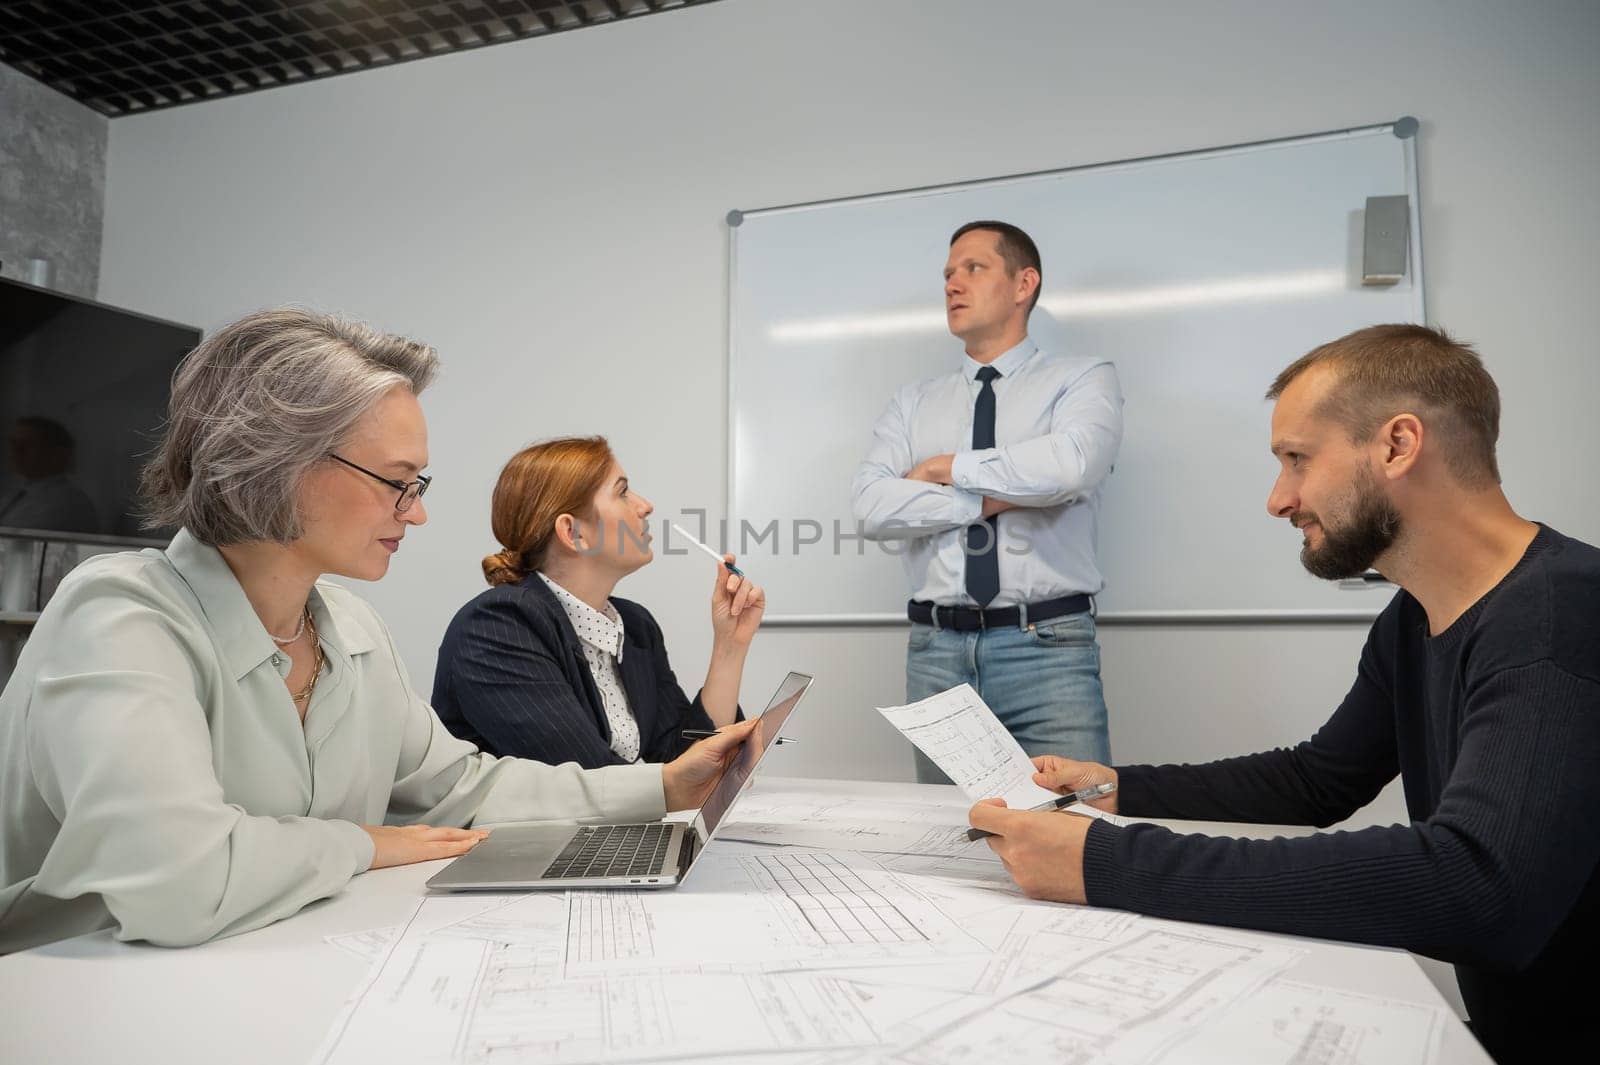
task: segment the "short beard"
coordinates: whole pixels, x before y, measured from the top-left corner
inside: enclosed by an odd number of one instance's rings
[[[1372,568],[1379,557],[1395,544],[1401,530],[1401,515],[1380,489],[1370,468],[1363,468],[1355,483],[1352,512],[1346,522],[1336,529],[1320,522],[1324,534],[1322,546],[1313,549],[1308,542],[1303,548],[1300,556],[1303,567],[1314,576],[1326,580],[1340,580],[1358,577]]]

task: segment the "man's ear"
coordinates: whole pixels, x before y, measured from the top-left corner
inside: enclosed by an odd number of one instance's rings
[[[1379,441],[1379,469],[1385,478],[1398,479],[1406,476],[1414,470],[1428,441],[1425,427],[1421,419],[1413,413],[1403,412],[1392,417],[1381,427]]]
[[[1041,277],[1038,271],[1031,267],[1025,267],[1018,272],[1019,283],[1025,286],[1020,293],[1019,303],[1027,305],[1042,283]]]

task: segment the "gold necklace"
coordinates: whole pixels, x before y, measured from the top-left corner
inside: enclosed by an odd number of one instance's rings
[[[313,650],[313,667],[309,681],[303,688],[291,694],[292,700],[296,703],[309,700],[315,689],[325,662],[314,620],[308,606],[303,619],[309,628]]]

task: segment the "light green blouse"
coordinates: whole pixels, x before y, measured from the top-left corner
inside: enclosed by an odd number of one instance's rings
[[[302,725],[283,680],[289,665],[265,631],[219,552],[181,531],[167,549],[94,557],[67,577],[43,613],[0,700],[0,953],[113,925],[119,938],[182,946],[263,926],[337,891],[372,862],[373,844],[359,823],[464,825],[512,820],[644,820],[665,812],[660,765],[619,766],[591,770],[490,757],[450,735],[427,704],[414,693],[387,629],[369,605],[337,584],[318,583],[310,602],[328,664]]]

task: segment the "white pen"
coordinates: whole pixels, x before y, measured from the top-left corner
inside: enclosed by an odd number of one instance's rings
[[[726,567],[729,572],[735,575],[744,577],[743,571],[728,561],[713,549],[689,534],[679,526],[669,520],[665,523],[685,538],[692,544]]]

